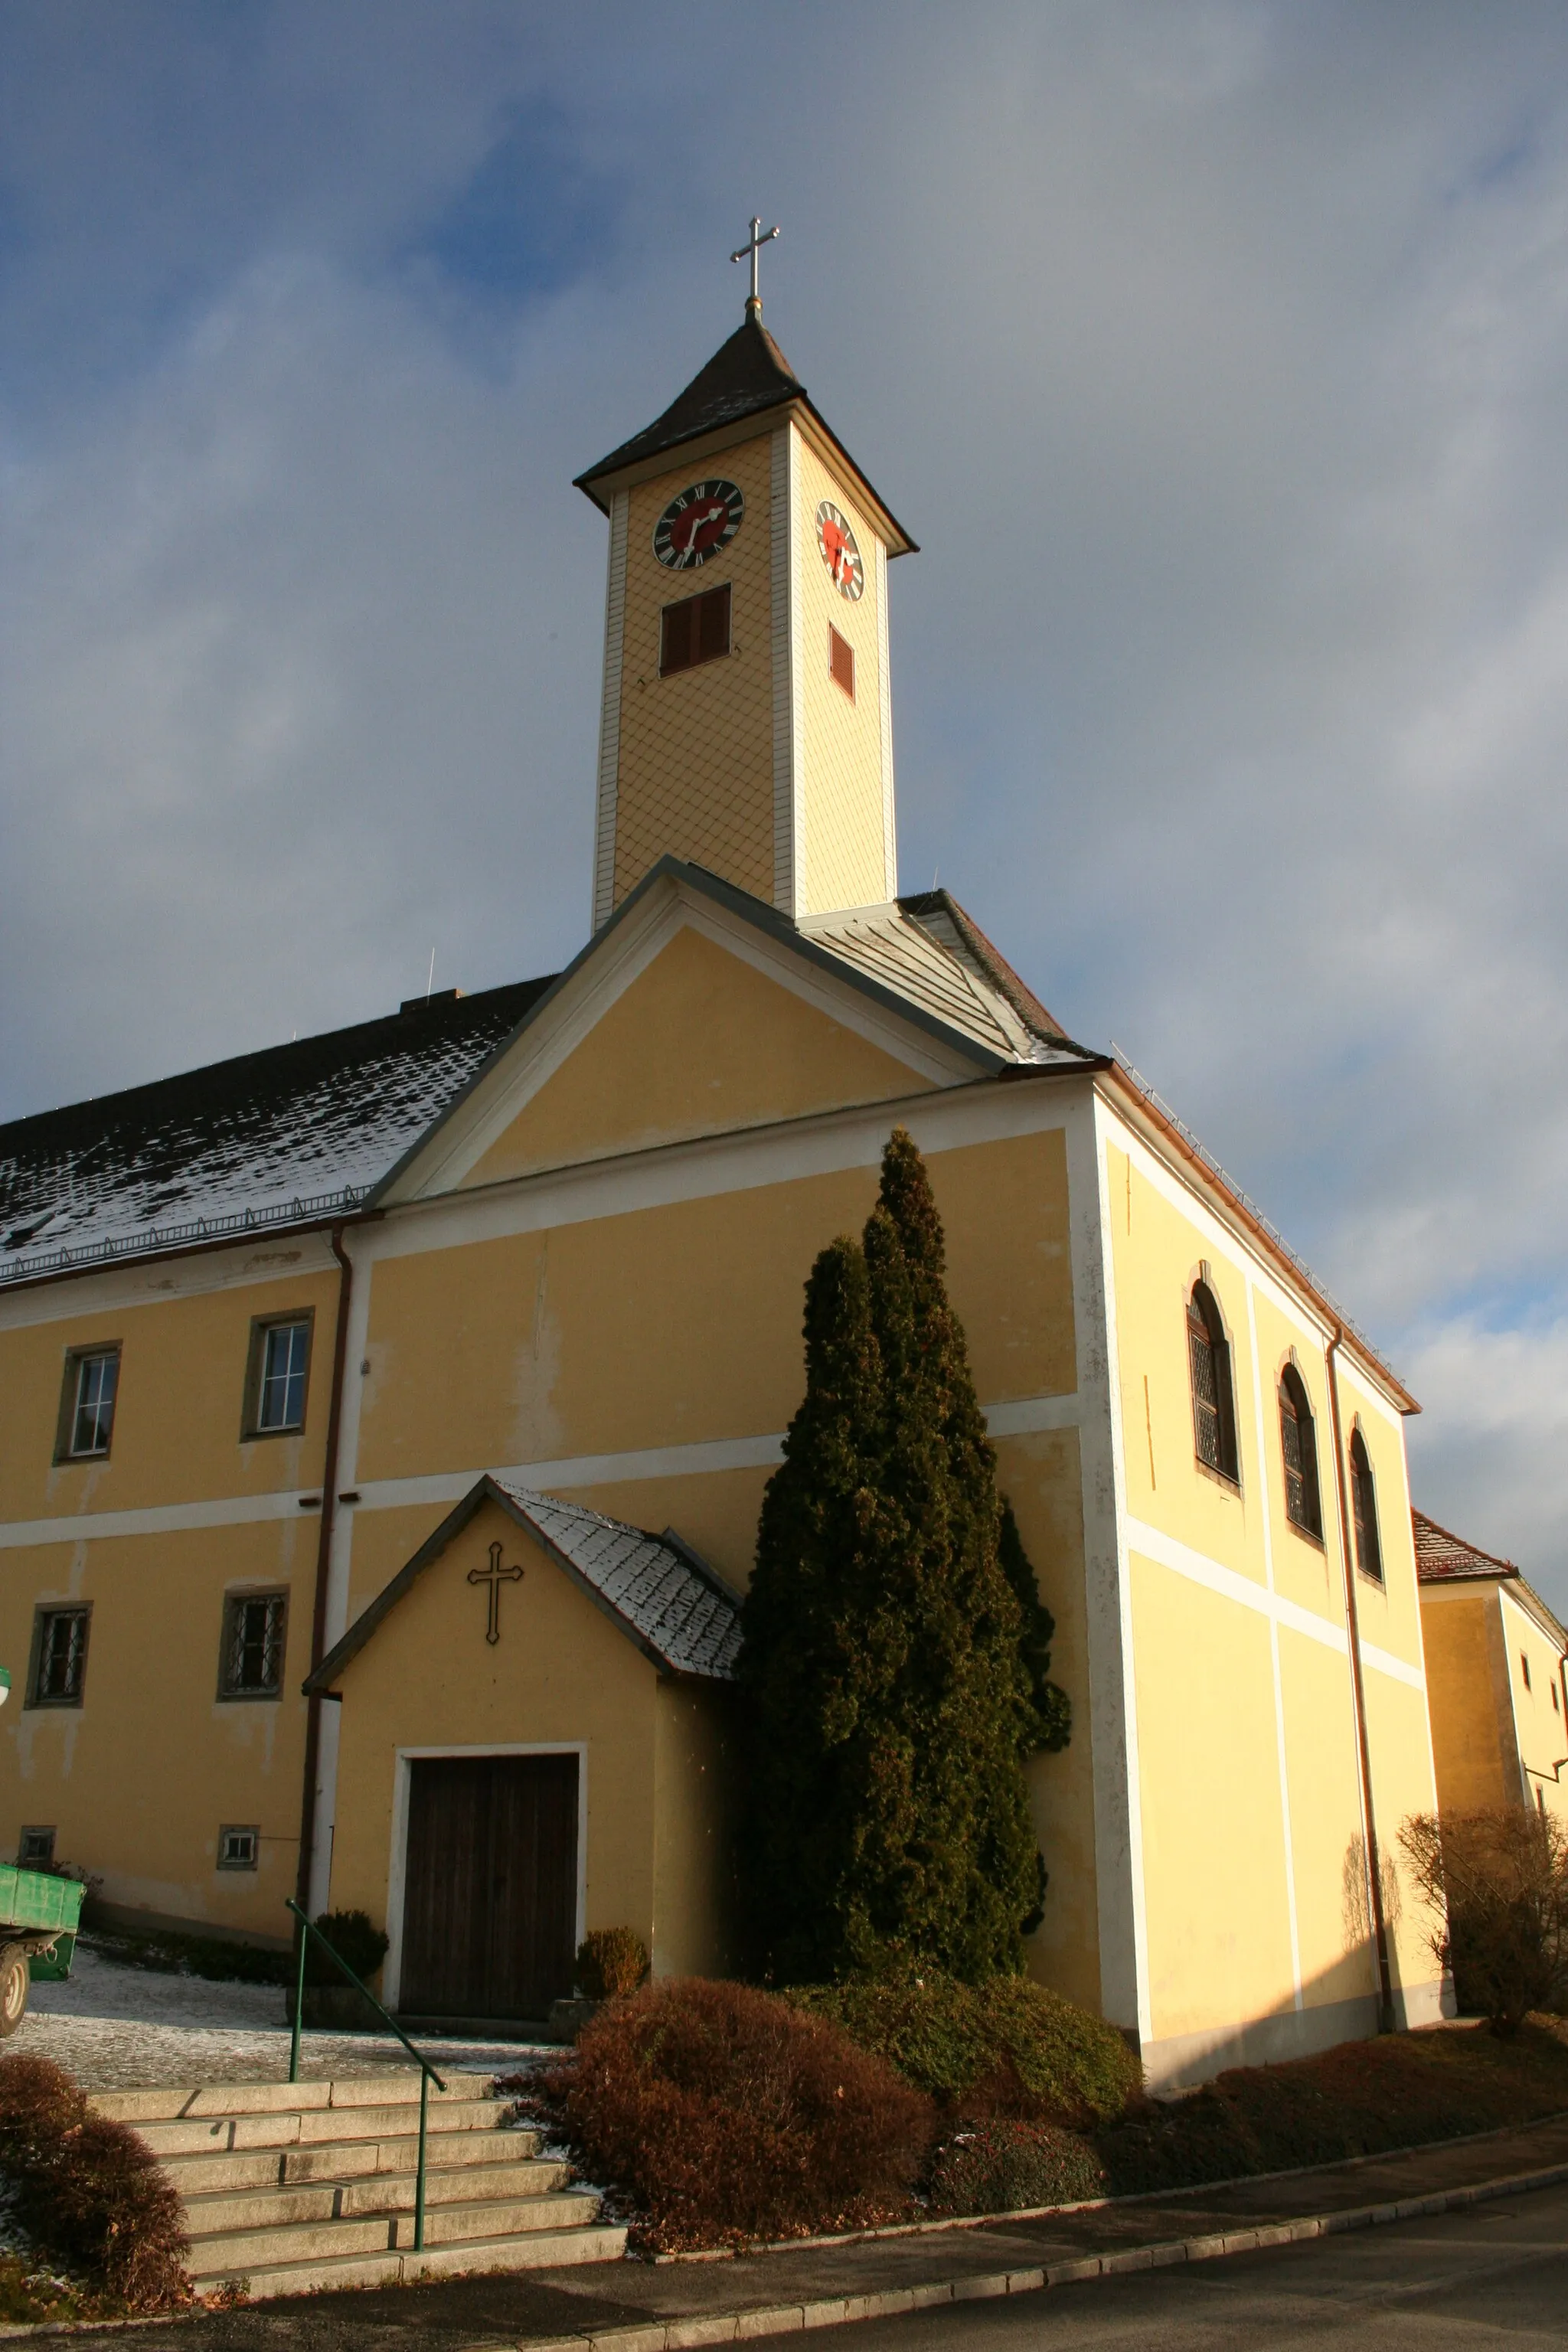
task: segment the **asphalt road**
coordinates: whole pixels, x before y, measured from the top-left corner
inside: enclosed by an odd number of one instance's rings
[[[1331,2236],[1288,2248],[1078,2284],[856,2326],[822,2338],[818,2352],[923,2352],[921,2347],[962,2347],[964,2352],[1067,2352],[1067,2347],[1135,2352],[1308,2352],[1335,2347],[1375,2347],[1377,2352],[1562,2352],[1568,2344],[1568,2189],[1560,2187],[1435,2218]]]

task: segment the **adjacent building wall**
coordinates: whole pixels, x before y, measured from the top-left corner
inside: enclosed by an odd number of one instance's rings
[[[1326,1351],[1323,1318],[1109,1108],[1104,1115],[1105,1197],[1114,1295],[1130,1650],[1137,1720],[1132,1759],[1142,1833],[1142,1930],[1147,1951],[1145,2060],[1156,2078],[1192,2079],[1223,2063],[1282,2056],[1375,2029],[1377,1977],[1371,1937]],[[1391,1895],[1392,1964],[1403,2011],[1414,2021],[1436,2013],[1437,1984],[1424,1935],[1397,1898],[1397,1823],[1409,1811],[1430,1809],[1433,1789],[1402,1423],[1388,1395],[1342,1350],[1338,1363],[1343,1437],[1360,1425],[1376,1477],[1386,1583],[1358,1576],[1374,1811]],[[1188,1297],[1201,1276],[1218,1303],[1230,1351],[1239,1462],[1235,1482],[1210,1470],[1196,1457],[1186,1316]],[[1289,1360],[1305,1381],[1316,1423],[1322,1539],[1304,1534],[1285,1517],[1277,1386]]]

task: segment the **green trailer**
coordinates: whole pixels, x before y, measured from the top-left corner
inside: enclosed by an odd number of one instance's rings
[[[84,1894],[80,1881],[7,1865],[0,1865],[0,2039],[13,2033],[26,2011],[31,1980],[61,1980],[69,1976]]]

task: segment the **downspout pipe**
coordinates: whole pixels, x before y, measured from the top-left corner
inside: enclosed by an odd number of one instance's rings
[[[343,1248],[344,1225],[341,1221],[330,1229],[330,1245],[340,1270],[320,1529],[311,1623],[310,1668],[312,1675],[324,1654],[331,1559],[335,1514],[337,1475],[347,1338],[353,1279],[353,1263]],[[321,1696],[313,1691],[308,1697],[302,1782],[300,1831],[295,1901],[308,1912],[313,1864],[317,1780],[321,1748]]]
[[[1353,1540],[1341,1416],[1336,1360],[1344,1339],[1343,1326],[1337,1323],[1325,1357],[1336,1479],[1340,1538],[1345,1594],[1353,1715],[1355,1725],[1368,1894],[1377,1966],[1379,2032],[1391,2033],[1395,2030],[1394,2001],[1373,1803],[1371,1760],[1360,1636]]]

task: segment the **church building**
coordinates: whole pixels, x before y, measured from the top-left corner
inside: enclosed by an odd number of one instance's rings
[[[899,893],[888,575],[915,544],[783,357],[752,296],[741,326],[659,418],[579,477],[608,534],[591,934],[563,972],[400,1011],[0,1129],[0,1657],[16,1686],[0,1717],[0,1855],[79,1866],[112,1916],[286,1942],[285,1897],[371,1913],[391,1937],[382,1989],[402,2014],[431,2020],[538,2020],[570,1986],[574,1947],[590,1927],[635,1927],[660,1972],[721,1973],[731,1960],[729,1709],[761,1498],[803,1389],[802,1291],[816,1254],[868,1213],[889,1132],[907,1127],[927,1160],[998,1473],[1058,1628],[1053,1671],[1073,1702],[1071,1745],[1029,1768],[1049,1886],[1029,1969],[1127,2032],[1158,2083],[1437,2017],[1441,1992],[1425,1920],[1397,1881],[1397,1825],[1435,1801],[1400,1382],[1178,1119],[1115,1057],[1070,1038],[946,890]]]

